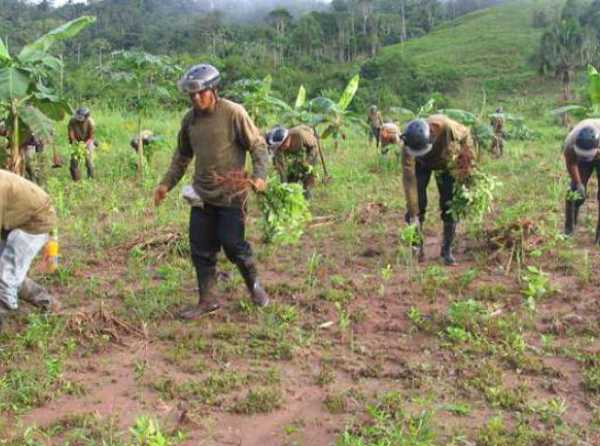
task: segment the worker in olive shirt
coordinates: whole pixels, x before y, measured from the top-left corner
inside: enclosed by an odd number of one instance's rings
[[[373,139],[375,139],[376,147],[379,147],[380,141],[380,131],[383,125],[383,120],[381,114],[378,110],[376,105],[371,105],[368,113],[367,122],[371,128],[371,132],[369,135],[369,143],[372,143]]]
[[[243,198],[238,195],[233,198],[216,180],[215,175],[225,176],[229,173],[242,170],[245,164],[246,152],[250,152],[252,158],[254,186],[257,191],[264,191],[266,187],[265,179],[268,161],[268,155],[266,143],[244,108],[240,105],[219,97],[217,89],[221,73],[214,67],[207,64],[200,64],[189,69],[179,82],[179,88],[190,96],[193,107],[183,118],[178,138],[178,144],[169,169],[155,192],[155,204],[159,204],[182,177],[191,161],[195,156],[195,171],[191,194],[197,194],[196,204],[192,206],[190,222],[190,244],[199,287],[199,300],[198,305],[182,313],[181,317],[189,320],[219,309],[219,303],[212,291],[216,277],[216,263],[218,251],[223,248],[227,257],[238,267],[250,292],[253,302],[259,306],[266,306],[270,300],[258,280],[257,269],[250,245],[245,239],[244,212],[242,208]]]
[[[494,133],[491,150],[494,155],[499,156],[503,156],[504,140],[504,121],[503,108],[498,106],[495,113],[491,116],[490,124]]]
[[[586,198],[586,186],[595,169],[598,178],[600,181],[600,119],[587,119],[582,121],[568,134],[564,144],[564,156],[567,170],[571,179],[570,190],[579,195],[567,197],[565,208],[565,234],[570,235],[574,232],[580,207]],[[598,191],[599,214],[595,239],[595,244],[600,244],[600,187]]]
[[[298,182],[303,183],[304,193],[307,198],[311,198],[312,190],[316,183],[314,171],[318,155],[318,142],[313,129],[305,125],[299,125],[288,130],[284,127],[279,126],[274,128],[268,133],[266,138],[269,149],[274,155],[273,162],[282,182]]]
[[[32,280],[26,277],[33,259],[48,240],[48,234],[56,225],[56,216],[47,194],[35,184],[17,175],[5,170],[0,170],[0,229],[2,233],[0,240],[0,326],[3,317],[10,310],[16,310],[18,306],[18,297],[35,305],[49,310],[56,304],[52,296],[42,287]]]
[[[463,181],[468,178],[474,166],[474,158],[473,143],[469,129],[445,116],[446,115],[431,115],[427,120],[417,119],[410,122],[407,126],[402,138],[405,142],[407,153],[412,158],[407,158],[407,162],[415,166],[405,170],[405,175],[412,177],[405,180],[405,187],[410,187],[406,193],[409,203],[409,212],[417,207],[419,211],[418,217],[421,228],[424,223],[427,207],[427,187],[434,171],[440,199],[441,217],[443,221],[443,239],[441,251],[441,257],[447,265],[454,265],[456,262],[453,256],[452,247],[456,231],[456,221],[450,211],[450,204],[453,198],[454,185],[456,181]],[[416,215],[409,215],[407,220],[413,220]],[[420,258],[422,259],[424,254],[421,249]],[[413,205],[416,198],[418,206]]]
[[[94,172],[93,153],[96,146],[95,135],[95,124],[90,115],[90,110],[85,107],[80,107],[75,114],[70,120],[68,124],[68,138],[70,144],[76,144],[80,142],[84,143],[86,147],[85,158],[87,173],[89,178],[94,178]],[[79,161],[74,154],[72,154],[70,164],[70,173],[74,181],[79,181],[81,177],[79,166]]]

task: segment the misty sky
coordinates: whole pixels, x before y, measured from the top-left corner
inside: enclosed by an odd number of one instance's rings
[[[53,2],[52,2],[54,6],[60,6],[67,2],[69,0],[53,0]],[[83,3],[87,0],[73,0],[74,3]],[[320,0],[325,3],[331,2],[330,1],[330,0]],[[42,0],[33,0],[34,3],[37,3]],[[298,3],[302,3],[302,0],[298,0]],[[219,1],[215,2],[218,3],[218,2]]]

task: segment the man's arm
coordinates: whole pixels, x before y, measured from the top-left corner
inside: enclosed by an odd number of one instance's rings
[[[410,220],[414,221],[419,214],[418,203],[417,183],[415,167],[416,163],[414,158],[407,153],[405,147],[402,150],[402,162],[403,184],[408,215]]]
[[[566,167],[570,177],[572,181],[575,185],[581,185],[582,181],[578,167],[577,158],[574,152],[571,148],[564,149],[564,155]]]
[[[264,182],[266,178],[268,163],[268,151],[266,142],[260,132],[247,113],[245,109],[241,108],[240,113],[236,116],[235,125],[238,140],[243,147],[250,152],[253,164],[253,178],[262,180]]]
[[[173,154],[170,166],[159,184],[166,187],[167,191],[170,191],[181,179],[185,173],[189,164],[193,158],[193,150],[190,142],[186,124],[184,121],[178,135],[178,145]]]

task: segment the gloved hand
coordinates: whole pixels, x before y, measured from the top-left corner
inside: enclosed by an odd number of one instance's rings
[[[584,185],[582,183],[578,183],[576,187],[576,192],[580,194],[581,198],[581,200],[585,200],[587,197],[586,189]]]

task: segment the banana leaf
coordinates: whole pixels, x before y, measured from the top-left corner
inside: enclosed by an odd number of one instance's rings
[[[18,59],[22,62],[27,62],[39,52],[46,53],[51,47],[55,43],[62,40],[74,37],[87,27],[96,21],[96,18],[91,16],[83,16],[68,22],[44,35],[34,42],[24,47],[18,55]]]
[[[308,108],[311,112],[318,113],[328,113],[332,109],[335,104],[332,100],[324,96],[320,96],[313,99],[308,102]]]
[[[354,97],[357,91],[359,84],[360,79],[360,75],[356,74],[348,83],[338,102],[338,105],[341,110],[344,111],[348,108]]]
[[[567,105],[550,111],[551,114],[555,116],[559,116],[563,114],[568,113],[572,114],[575,116],[585,116],[587,112],[586,107],[578,105]]]
[[[417,113],[417,116],[422,117],[428,115],[433,109],[435,103],[435,99],[434,98],[430,98],[426,104],[425,104],[421,107],[420,108]]]
[[[589,65],[588,69],[589,87],[588,85],[591,103],[595,105],[600,104],[600,75],[594,66]]]
[[[401,120],[405,118],[408,119],[412,119],[415,117],[415,113],[412,111],[406,108],[400,107],[391,107],[389,110],[390,114],[391,114],[395,117]]]
[[[303,107],[306,101],[306,91],[302,84],[299,88],[296,100],[295,101],[294,109],[299,109]]]
[[[24,106],[18,107],[17,111],[19,115],[20,120],[24,123],[31,133],[45,141],[51,140],[53,135],[53,121],[45,115],[37,108],[31,105],[26,105]]]
[[[7,48],[1,38],[0,40],[0,63],[2,64],[6,64],[12,61],[12,59],[9,53]]]
[[[439,112],[444,114],[450,118],[460,122],[465,125],[469,126],[473,126],[477,123],[477,119],[474,114],[463,110],[455,109],[444,109]]]
[[[32,104],[41,111],[45,115],[49,118],[54,121],[61,121],[66,116],[72,114],[72,109],[68,102],[60,100],[53,101],[47,100],[41,100],[36,98]]]
[[[7,67],[0,69],[0,101],[9,101],[13,99],[22,97],[26,95],[31,81],[24,71],[14,67]]]

